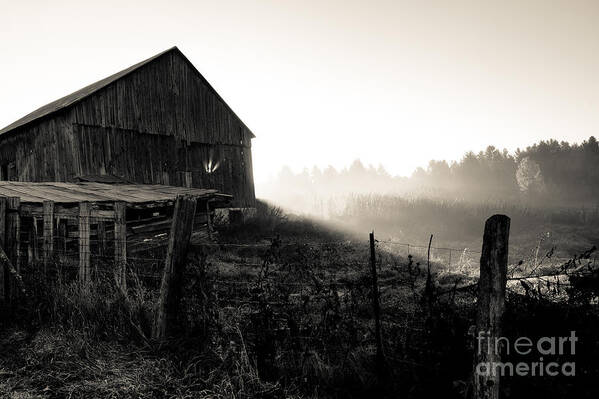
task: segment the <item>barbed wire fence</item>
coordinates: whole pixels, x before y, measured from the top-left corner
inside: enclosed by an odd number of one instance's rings
[[[139,276],[149,280],[160,278],[165,246],[169,234],[163,234],[141,240],[133,241],[129,238],[119,240],[109,233],[102,238],[98,233],[99,224],[92,232],[85,247],[79,245],[77,233],[67,232],[63,237],[53,236],[51,245],[53,261],[61,264],[63,268],[76,270],[80,257],[89,256],[94,264],[94,273],[106,273],[115,259],[115,249],[123,245],[143,249],[127,255],[126,262],[128,267],[136,272]],[[389,239],[376,240],[379,268],[393,265],[396,269],[402,261],[406,264],[413,260],[417,266],[426,258],[434,264],[443,266],[447,272],[465,273],[470,277],[477,277],[481,252],[468,248],[440,247]],[[366,245],[355,241],[333,241],[304,244],[278,242],[276,251],[293,255],[293,267],[301,267],[301,262],[306,260],[311,252],[330,253],[335,248],[342,248],[348,253],[338,258],[343,262],[337,262],[333,259],[325,260],[330,263],[332,269],[339,269],[341,276],[335,276],[329,271],[328,280],[343,280],[347,267],[366,270],[369,261],[366,256],[366,249],[362,248],[364,256],[360,259],[353,254],[346,256],[351,252],[356,252],[356,244]],[[219,262],[242,269],[258,268],[264,265],[264,253],[272,249],[273,244],[272,240],[258,243],[202,243],[201,247],[213,256],[220,252]],[[23,265],[48,260],[45,252],[48,245],[47,238],[33,234],[21,235],[17,248],[16,264]],[[539,280],[547,285],[566,286],[566,282],[560,280],[560,277],[570,277],[562,270],[550,274],[538,272],[538,265],[533,264],[532,271],[516,277],[513,272],[519,265],[512,265],[508,281]],[[407,258],[407,261],[395,258],[397,256]],[[584,271],[577,271],[582,276],[586,275]],[[32,223],[35,229],[38,223]],[[383,278],[382,283],[387,283]]]
[[[267,363],[286,357],[289,362],[300,359],[302,368],[306,366],[307,359],[317,357],[331,363],[347,361],[350,352],[354,357],[358,350],[371,355],[382,351],[386,360],[407,367],[425,367],[436,373],[433,361],[419,361],[420,350],[429,344],[430,327],[426,324],[431,312],[423,305],[427,289],[428,263],[437,264],[445,272],[463,275],[435,288],[434,299],[454,302],[457,297],[473,306],[477,298],[478,274],[481,251],[410,243],[394,240],[375,240],[374,260],[371,254],[368,241],[336,241],[311,243],[283,242],[277,237],[270,237],[258,243],[218,243],[210,242],[194,245],[188,269],[185,276],[192,288],[198,279],[204,279],[201,295],[209,293],[211,312],[216,313],[221,339],[238,340],[238,330],[249,341],[248,350]],[[99,239],[92,233],[87,246],[78,246],[78,236],[53,237],[52,264],[76,279],[82,257],[89,256],[94,277],[113,278],[116,267],[115,251],[118,246],[128,244],[127,240]],[[507,275],[508,291],[515,294],[528,293],[527,284],[552,288],[566,287],[569,282],[560,281],[560,276],[592,276],[596,269],[590,266],[592,251],[582,254],[550,274],[534,267],[527,272]],[[165,241],[169,236],[145,241],[145,251],[128,254],[125,262],[129,278],[138,278],[151,288],[158,289],[164,266]],[[44,253],[44,238],[22,237],[18,245],[17,263],[23,272],[42,274],[40,264],[49,262]],[[187,309],[207,299],[197,298],[199,291],[188,290]],[[376,315],[374,300],[377,296],[381,314]],[[381,340],[377,339],[376,322],[381,324]],[[375,264],[374,273],[368,265]]]
[[[413,260],[416,266],[420,266],[424,259],[429,258],[432,263],[444,267],[447,272],[460,272],[475,278],[478,274],[478,268],[481,252],[467,248],[437,247],[389,239],[376,240],[379,271],[391,267],[397,268],[406,265]],[[276,247],[277,254],[284,253],[293,260],[286,267],[302,268],[302,263],[318,254],[321,261],[329,262],[330,269],[337,270],[339,275],[335,275],[329,269],[327,277],[328,281],[343,281],[349,269],[356,270],[367,270],[368,260],[366,242],[343,240],[305,244],[277,242]],[[94,272],[107,274],[115,259],[114,251],[120,240],[120,245],[132,244],[126,240],[89,238],[87,247],[81,248],[77,243],[78,237],[58,237],[53,237],[52,254],[54,264],[60,263],[62,268],[77,270],[80,257],[88,255],[92,258]],[[270,242],[250,243],[217,243],[207,242],[195,246],[209,253],[209,257],[216,257],[220,263],[240,270],[263,267],[265,263],[264,255],[273,248],[272,238]],[[126,261],[127,267],[143,278],[151,280],[161,279],[166,236],[161,240],[147,239],[144,246],[145,250],[132,255],[127,255]],[[18,245],[17,258],[18,265],[38,263],[44,259],[45,237],[21,237]],[[514,276],[513,271],[519,265],[512,265],[507,281],[537,280],[550,284],[565,286],[565,282],[560,283],[559,277],[569,277],[568,273],[561,268],[556,272],[542,274],[535,270],[520,276]],[[334,259],[326,259],[327,255],[340,250],[344,250],[345,254]],[[250,284],[250,281],[232,281],[218,280],[215,282],[226,284]],[[594,272],[578,270],[577,274],[583,276],[589,275]],[[358,251],[356,246],[361,247],[362,252],[361,256],[356,256]],[[581,259],[585,258],[583,253],[577,260],[579,264]],[[228,276],[236,280],[240,276]],[[386,284],[386,280],[382,279],[382,285]],[[556,280],[547,282],[551,278]]]

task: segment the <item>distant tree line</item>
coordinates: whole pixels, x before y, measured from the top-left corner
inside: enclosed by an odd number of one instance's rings
[[[468,152],[459,162],[431,161],[427,170],[418,169],[411,178],[423,186],[438,187],[444,194],[452,196],[470,196],[478,199],[485,198],[511,199],[524,197],[567,205],[597,203],[597,196],[599,188],[599,146],[595,137],[591,137],[580,144],[571,144],[565,141],[559,142],[555,140],[543,141],[511,154],[506,150],[500,151],[492,146],[478,153]]]
[[[426,168],[417,168],[410,177],[391,176],[382,166],[365,165],[357,159],[347,168],[339,170],[329,166],[323,170],[317,167],[305,169],[300,173],[293,173],[288,167],[284,167],[275,179],[266,188],[265,197],[292,203],[295,207],[312,208],[320,201],[351,194],[374,193],[395,194],[450,199],[493,200],[516,200],[529,199],[541,201],[546,204],[573,205],[596,205],[599,192],[599,144],[594,136],[579,144],[572,144],[555,140],[543,141],[513,153],[490,146],[478,153],[468,152],[459,161],[431,160]]]

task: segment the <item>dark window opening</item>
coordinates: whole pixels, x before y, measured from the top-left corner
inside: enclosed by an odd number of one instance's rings
[[[15,163],[13,162],[6,162],[0,164],[0,180],[3,181],[10,181],[17,180],[16,177],[16,170]]]
[[[3,164],[1,165],[0,166],[0,180],[5,181],[9,180],[8,179],[8,164]]]

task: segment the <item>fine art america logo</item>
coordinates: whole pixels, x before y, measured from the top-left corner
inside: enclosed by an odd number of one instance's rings
[[[477,335],[479,359],[486,354],[484,358],[488,360],[477,363],[476,370],[477,375],[492,376],[556,376],[560,375],[567,376],[575,376],[575,362],[566,362],[548,361],[554,358],[561,359],[565,356],[574,356],[576,352],[576,343],[578,339],[575,331],[571,331],[570,336],[560,337],[542,337],[536,340],[525,337],[519,337],[512,342],[506,337],[497,337],[491,338],[489,332],[481,331]],[[500,362],[500,353],[507,355],[534,356],[539,360],[530,362]]]

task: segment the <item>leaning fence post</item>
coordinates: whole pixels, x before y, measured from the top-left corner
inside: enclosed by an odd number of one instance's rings
[[[376,265],[375,243],[374,232],[370,232],[370,259],[372,279],[372,289],[373,307],[375,323],[376,355],[377,366],[382,369],[384,362],[384,356],[382,342],[382,334],[380,316],[379,290],[378,283],[378,279]]]
[[[497,399],[499,395],[499,374],[496,366],[501,360],[501,353],[496,344],[501,335],[501,325],[505,304],[505,299],[508,253],[510,218],[504,215],[494,215],[486,220],[480,264],[480,276],[478,284],[478,291],[476,336],[474,370],[474,398]]]
[[[154,323],[152,334],[153,338],[159,340],[166,338],[168,330],[172,328],[176,321],[177,307],[178,307],[182,288],[183,278],[188,247],[192,232],[197,201],[195,197],[188,195],[179,195],[176,200],[168,243],[168,247],[160,290],[158,307]]]

